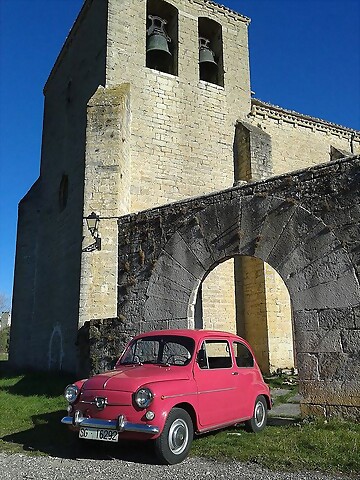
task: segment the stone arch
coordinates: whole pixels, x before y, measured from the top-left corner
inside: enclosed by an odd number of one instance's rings
[[[225,204],[214,204],[206,207],[195,215],[175,232],[163,248],[149,283],[146,294],[145,320],[162,321],[170,319],[175,325],[191,327],[191,315],[196,297],[195,293],[206,273],[219,263],[236,255],[246,255],[259,258],[270,265],[280,274],[290,293],[296,320],[296,312],[350,307],[359,304],[359,286],[352,263],[345,249],[330,228],[319,218],[294,201],[275,196],[252,195],[243,197],[238,197]]]
[[[237,255],[245,255],[259,258],[270,265],[279,273],[288,289],[292,304],[297,363],[299,375],[303,414],[311,414],[356,416],[358,411],[356,347],[357,343],[356,316],[359,308],[360,288],[354,265],[342,242],[327,224],[295,200],[274,195],[253,194],[245,196],[232,196],[228,202],[214,202],[193,213],[172,235],[160,252],[146,290],[143,328],[191,328],[196,291],[207,272],[220,262]]]

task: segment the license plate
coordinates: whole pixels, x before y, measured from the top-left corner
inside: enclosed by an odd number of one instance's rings
[[[115,430],[109,429],[101,429],[89,428],[81,427],[79,431],[79,438],[89,440],[96,440],[112,442],[118,442],[118,438],[119,432]]]

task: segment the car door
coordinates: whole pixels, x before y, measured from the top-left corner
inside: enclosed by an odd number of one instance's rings
[[[243,343],[239,341],[233,341],[232,343],[234,358],[234,362],[236,385],[236,392],[233,399],[233,402],[235,410],[235,418],[240,419],[253,416],[254,403],[257,393],[259,373],[253,355],[247,346]]]
[[[233,421],[235,413],[235,409],[233,403],[235,391],[237,387],[237,383],[236,378],[237,374],[233,363],[230,344],[228,340],[218,339],[207,339],[202,342],[194,368],[194,375],[197,386],[198,396],[198,414],[199,422],[202,427],[210,427],[229,423]]]

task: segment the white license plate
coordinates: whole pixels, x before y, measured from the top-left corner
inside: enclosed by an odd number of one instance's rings
[[[109,429],[101,429],[81,427],[79,431],[79,438],[89,440],[96,440],[112,442],[118,442],[119,432],[115,430]]]

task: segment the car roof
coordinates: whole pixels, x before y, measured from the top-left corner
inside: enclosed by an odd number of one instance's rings
[[[185,336],[197,340],[201,339],[205,337],[212,338],[230,338],[234,340],[241,340],[246,343],[247,343],[244,339],[235,334],[229,332],[213,330],[195,329],[170,329],[168,330],[158,330],[146,332],[136,336],[135,338],[140,337],[138,336],[144,337],[162,335],[181,336]]]

